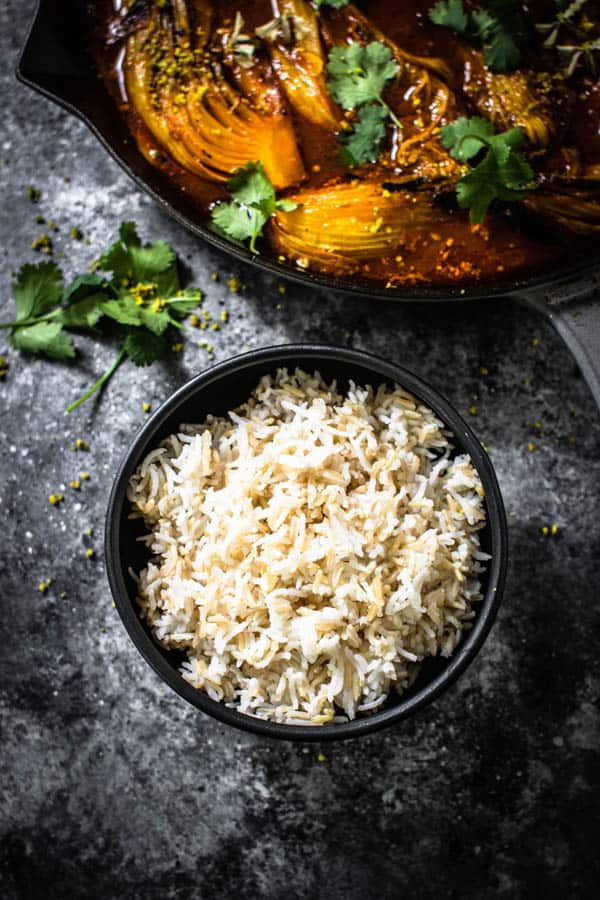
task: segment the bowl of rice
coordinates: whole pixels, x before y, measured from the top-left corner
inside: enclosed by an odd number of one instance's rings
[[[258,350],[229,359],[195,377],[170,397],[137,434],[121,465],[108,503],[105,546],[109,581],[118,611],[132,640],[152,668],[184,699],[222,722],[271,737],[308,741],[355,737],[397,722],[431,702],[462,673],[483,645],[501,601],[507,561],[506,520],[501,496],[489,456],[467,424],[443,397],[411,372],[364,352],[327,346],[289,345]]]

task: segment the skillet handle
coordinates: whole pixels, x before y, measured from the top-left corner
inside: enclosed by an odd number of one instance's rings
[[[530,296],[521,298],[527,305],[532,306],[547,316],[572,353],[591,391],[596,403],[600,409],[600,291],[592,287],[590,291],[581,293],[577,291],[573,299],[563,298],[558,302],[547,295]]]

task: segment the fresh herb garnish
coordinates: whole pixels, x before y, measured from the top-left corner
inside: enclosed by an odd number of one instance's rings
[[[366,162],[375,162],[379,158],[382,142],[385,136],[385,122],[389,116],[399,130],[403,126],[382,96],[385,89],[398,73],[398,66],[390,49],[382,42],[371,42],[366,46],[353,42],[344,47],[336,47],[331,50],[326,68],[328,79],[328,88],[333,98],[346,110],[359,110],[359,117],[351,132],[341,133],[338,140],[342,146],[342,155],[346,162],[356,165]]]
[[[484,62],[492,72],[512,72],[519,65],[523,45],[527,35],[526,24],[518,0],[478,0],[482,9],[467,13],[462,0],[439,0],[429,12],[429,18],[435,24],[450,28],[474,44],[483,47]]]
[[[470,219],[473,224],[480,224],[484,219],[489,206],[493,200],[514,201],[521,200],[533,186],[534,173],[525,155],[520,152],[526,138],[521,128],[513,128],[496,135],[492,123],[482,118],[460,118],[452,123],[441,128],[441,142],[453,158],[461,162],[470,162],[484,154],[457,183],[456,190],[459,207],[470,209]]]
[[[29,264],[22,266],[12,287],[17,316],[13,321],[0,324],[0,328],[10,328],[12,347],[26,352],[45,355],[53,359],[72,359],[75,355],[75,345],[67,329],[86,330],[98,333],[97,326],[101,319],[111,320],[120,340],[120,349],[113,363],[89,391],[67,408],[70,412],[106,383],[127,355],[136,365],[147,365],[166,355],[168,348],[166,333],[169,327],[181,328],[180,320],[196,306],[201,296],[199,291],[181,291],[175,252],[163,241],[142,245],[133,223],[125,223],[120,227],[119,238],[97,262],[95,267],[111,275],[102,275],[97,271],[80,274],[65,288],[62,271],[54,262],[43,262],[36,266]]]
[[[277,209],[287,212],[297,209],[297,204],[287,199],[277,200],[275,190],[267,175],[261,161],[247,163],[244,167],[237,170],[227,183],[227,187],[232,197],[232,202],[219,202],[212,211],[212,220],[216,227],[230,237],[242,241],[250,239],[250,250],[257,254],[256,241],[262,233],[264,226]]]
[[[381,144],[386,134],[385,123],[388,117],[387,110],[380,106],[365,105],[359,109],[358,119],[351,132],[340,134],[341,154],[342,160],[349,165],[360,165],[367,162],[376,163],[379,157]]]
[[[574,0],[570,3],[566,0],[555,0],[558,9],[555,18],[549,22],[536,24],[535,28],[541,35],[545,35],[543,46],[547,49],[556,48],[565,66],[564,71],[566,77],[570,77],[582,62],[590,77],[597,77],[600,67],[600,41],[597,24],[585,16],[584,7],[588,0]]]
[[[233,55],[241,68],[251,68],[254,63],[255,48],[252,37],[244,33],[244,20],[241,13],[237,10],[234,22],[233,28],[227,41],[227,48]]]

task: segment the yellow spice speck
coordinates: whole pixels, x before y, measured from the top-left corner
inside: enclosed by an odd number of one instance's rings
[[[471,405],[468,410],[471,415],[475,415],[477,412],[477,406],[475,405]]]
[[[80,476],[81,480],[88,480],[90,479],[90,475],[89,474],[87,471],[83,471],[85,472],[80,473]]]
[[[77,491],[79,491],[81,487],[81,483],[79,479],[75,479],[71,481],[70,480],[69,484],[71,488]]]
[[[239,293],[243,288],[242,283],[239,278],[235,277],[231,277],[227,283],[229,290],[233,293]]]
[[[95,553],[94,549],[90,548],[86,548],[85,554],[88,559],[92,559],[95,557]]]
[[[151,410],[151,404],[147,402],[144,402],[143,405],[143,410],[145,413],[149,413]]]
[[[318,760],[318,762],[322,763],[326,761],[327,758],[326,757],[324,754],[320,753],[317,758]]]
[[[171,349],[174,353],[178,353],[182,352],[183,348],[183,343],[179,342],[177,342],[171,345]]]
[[[539,344],[539,338],[536,337],[531,340],[531,346],[533,347],[537,347]]]
[[[546,536],[548,535],[549,531],[548,526],[543,526],[541,530],[543,535]]]
[[[197,314],[193,313],[192,313],[189,318],[189,324],[194,327],[198,327],[200,322],[200,320]]]
[[[489,371],[487,367],[483,366],[481,366],[479,370],[480,374],[483,376],[487,376],[489,373]]]
[[[54,506],[58,506],[64,499],[64,495],[60,493],[52,494],[48,495],[48,500],[50,504]]]
[[[558,534],[559,528],[558,524],[557,523],[553,523],[551,527],[551,534],[554,536]]]

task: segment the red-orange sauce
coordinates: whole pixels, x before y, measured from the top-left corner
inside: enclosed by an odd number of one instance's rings
[[[267,228],[261,244],[261,253],[284,259],[291,265],[340,276],[376,281],[389,287],[408,285],[457,288],[478,283],[494,282],[539,271],[574,255],[578,247],[598,244],[596,236],[566,238],[553,222],[513,204],[490,210],[483,226],[470,227],[467,211],[458,209],[449,190],[441,198],[434,200],[436,214],[429,229],[420,228],[377,256],[342,260],[334,253],[290,252],[275,223]],[[99,69],[142,154],[186,195],[189,207],[190,197],[199,222],[208,222],[213,204],[229,197],[225,184],[194,175],[179,164],[148,129],[127,94],[123,70],[125,40],[106,40],[114,31],[114,10],[111,0],[103,0],[95,5],[92,45]],[[360,6],[376,28],[410,54],[442,58],[453,71],[457,114],[482,114],[471,107],[461,87],[469,49],[447,29],[433,27],[426,16],[434,0],[372,0]],[[566,141],[579,162],[600,170],[600,95],[598,86],[580,77],[567,87],[568,101],[556,111],[556,131],[549,149],[540,150],[537,156],[542,170],[548,157],[548,169],[563,165],[560,141]],[[362,176],[362,170],[349,173],[340,160],[335,132],[310,123],[290,107],[290,112],[307,175],[301,184],[288,187],[277,196],[302,195]],[[213,30],[231,28],[236,12],[242,12],[245,32],[250,33],[273,17],[272,3],[267,0],[225,0],[216,4]],[[333,10],[323,9],[324,26],[337,44],[344,39],[345,19]],[[377,176],[382,181],[394,182],[398,173],[392,167]],[[373,177],[367,168],[366,178]]]

